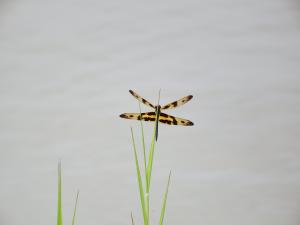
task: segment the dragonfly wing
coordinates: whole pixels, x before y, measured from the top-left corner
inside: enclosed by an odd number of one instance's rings
[[[156,118],[156,116],[155,112],[149,112],[145,113],[124,113],[120,115],[121,118],[130,119],[140,120],[147,121],[151,121],[155,122]],[[156,142],[158,138],[158,123],[160,121],[157,121],[157,123],[154,125],[156,126],[155,131],[156,131],[155,136]]]
[[[124,113],[120,115],[121,118],[130,119],[140,120],[140,114],[138,113]]]
[[[191,126],[195,124],[189,120],[177,117],[172,116],[164,113],[160,112],[159,118],[159,122],[170,125],[174,125]],[[156,118],[156,116],[155,112],[148,112],[144,113],[124,113],[120,115],[121,118],[130,119],[141,120],[146,121],[150,121],[154,122]]]
[[[121,118],[130,119],[138,120],[149,121],[155,121],[155,113],[150,112],[148,113],[124,113],[120,115]]]
[[[145,99],[143,98],[139,95],[133,91],[131,90],[128,91],[137,99],[137,100],[146,105],[154,109],[155,109],[155,106]]]
[[[176,101],[170,103],[166,105],[161,108],[162,110],[176,108],[174,107],[178,107],[186,103],[192,99],[193,97],[192,95],[188,95],[188,96],[182,98]]]
[[[171,125],[175,125],[190,126],[194,125],[193,122],[192,122],[189,120],[177,117],[172,116],[161,112],[159,118],[159,122]]]

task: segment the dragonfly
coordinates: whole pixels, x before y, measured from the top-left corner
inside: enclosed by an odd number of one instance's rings
[[[137,113],[124,113],[120,115],[121,118],[148,121],[156,121],[156,140],[157,142],[158,134],[158,122],[165,124],[171,125],[175,125],[190,126],[194,125],[192,121],[185,119],[166,114],[167,113],[160,112],[164,110],[176,108],[185,104],[193,98],[193,96],[191,95],[186,96],[176,101],[174,101],[170,103],[163,106],[159,105],[154,105],[144,98],[143,98],[135,92],[131,90],[129,90],[130,94],[134,97],[140,102],[144,104],[153,109],[155,110],[151,112]]]

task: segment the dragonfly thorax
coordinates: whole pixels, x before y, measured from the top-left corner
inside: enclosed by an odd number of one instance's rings
[[[160,111],[161,107],[160,105],[156,105],[155,108],[155,110],[158,110],[159,109]]]
[[[155,107],[155,112],[159,114],[161,111],[161,107],[162,106],[158,105],[156,106]]]

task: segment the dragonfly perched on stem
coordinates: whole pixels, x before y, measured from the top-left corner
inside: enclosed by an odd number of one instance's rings
[[[172,116],[162,112],[163,110],[172,109],[180,106],[186,103],[192,99],[194,97],[191,95],[189,95],[178,100],[170,103],[163,106],[159,105],[154,105],[144,98],[143,98],[135,92],[131,90],[129,90],[130,94],[134,96],[137,100],[146,105],[154,109],[155,110],[151,112],[137,113],[124,113],[120,115],[121,118],[148,121],[155,121],[157,122],[156,127],[156,141],[158,137],[158,122],[159,122],[170,125],[174,125],[191,126],[195,124],[189,120]],[[156,119],[157,116],[157,121]]]

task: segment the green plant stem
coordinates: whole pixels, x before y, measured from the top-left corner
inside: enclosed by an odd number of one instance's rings
[[[62,186],[61,182],[62,184],[61,168],[61,162],[59,162],[58,167],[58,194],[57,211],[57,225],[61,225],[63,224],[62,219],[62,196],[61,198],[62,192],[62,187],[60,186]]]
[[[145,198],[146,196],[146,209],[148,217],[148,224],[149,222],[149,191],[148,180],[147,165],[147,161],[146,152],[145,141],[144,134],[143,123],[141,119],[140,122],[142,138],[142,146],[143,150],[144,164],[145,183],[146,189]],[[139,106],[140,116],[141,114],[141,106],[139,101]]]
[[[169,175],[166,189],[163,199],[162,207],[161,212],[159,225],[163,225],[163,223],[165,212],[167,199],[169,186],[170,185],[171,171],[170,171]]]
[[[76,197],[75,205],[73,215],[72,221],[72,225],[76,224],[75,223],[75,220],[77,208],[77,204],[79,195],[79,191],[78,190]]]
[[[138,182],[139,186],[140,197],[142,209],[144,222],[145,225],[148,225],[149,220],[147,210],[145,204],[145,195],[144,191],[143,186],[141,175],[139,165],[137,153],[135,142],[132,128],[131,127],[131,132],[133,145],[135,161],[137,173]]]
[[[144,134],[143,123],[141,119],[140,122],[142,137],[142,146],[143,150],[144,162],[144,170],[146,171],[147,166],[146,162],[147,164],[146,154],[146,150],[145,143]],[[139,107],[140,117],[141,115],[141,106],[139,101]]]
[[[154,130],[152,138],[151,145],[149,153],[147,168],[147,176],[148,180],[147,178],[148,186],[149,190],[150,190],[151,178],[152,171],[153,161],[155,146],[156,131],[157,127],[155,126],[154,125]],[[158,119],[158,114],[156,117],[155,124]]]
[[[132,225],[135,225],[133,215],[131,211],[131,219]]]

